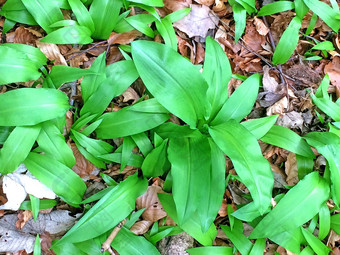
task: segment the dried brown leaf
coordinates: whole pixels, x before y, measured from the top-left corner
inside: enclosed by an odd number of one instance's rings
[[[71,169],[81,177],[87,177],[94,171],[95,167],[92,163],[87,160],[80,152],[77,147],[73,142],[70,147],[71,147],[72,150],[76,160],[76,162],[75,166]]]
[[[18,218],[18,219],[16,223],[16,228],[21,230],[25,225],[27,221],[31,219],[33,215],[32,212],[33,211],[24,210],[26,211],[20,211],[17,216]]]
[[[288,106],[288,101],[287,97],[283,97],[282,99],[278,101],[273,105],[267,108],[267,116],[269,116],[277,114],[283,114],[287,108]]]
[[[140,97],[134,89],[130,87],[128,87],[127,90],[122,93],[123,99],[124,97],[123,102],[131,102],[131,104],[133,104],[140,99]]]
[[[163,208],[157,195],[159,193],[164,193],[164,191],[158,186],[149,186],[146,192],[141,196],[137,198],[136,202],[136,206],[138,210],[143,209],[141,208],[146,208],[142,215],[142,219],[154,222],[159,220],[159,219],[163,218],[168,215],[167,214]]]
[[[218,22],[218,18],[213,15],[208,7],[204,5],[200,6],[201,5],[191,5],[191,10],[189,14],[182,19],[174,23],[174,27],[175,27],[183,32],[184,32],[190,37],[199,36],[203,38],[205,38],[207,35],[209,29],[213,29]]]
[[[210,6],[215,3],[215,0],[195,0],[195,2],[197,2],[198,4],[207,5],[205,6]]]
[[[298,177],[298,170],[297,165],[296,156],[294,153],[290,152],[288,155],[287,160],[285,163],[285,172],[287,176],[286,180],[289,186],[293,186],[297,184],[299,180]]]
[[[192,1],[190,0],[164,0],[164,7],[168,9],[169,11],[174,12],[181,9],[185,8],[189,8],[192,3]]]
[[[269,28],[266,26],[262,20],[257,18],[258,17],[254,17],[254,21],[253,21],[257,31],[260,35],[266,36],[269,32]]]
[[[134,30],[123,33],[118,33],[112,32],[109,37],[108,42],[109,45],[116,44],[125,44],[123,45],[129,44],[137,37],[142,35],[142,33],[137,30]]]
[[[10,43],[17,43],[33,45],[38,38],[36,34],[31,32],[33,30],[30,30],[22,26],[19,26],[14,32],[8,33],[6,35],[6,41]]]
[[[263,81],[262,79],[263,87],[264,91],[275,93],[278,93],[281,89],[281,87],[278,83],[274,77],[270,76],[269,71],[270,73],[270,69],[268,66],[264,66],[263,69],[264,74],[263,75]]]
[[[143,221],[136,222],[130,229],[130,231],[137,235],[142,235],[147,232],[152,225],[153,223],[152,221],[142,220]]]
[[[36,44],[49,60],[51,61],[55,60],[54,64],[57,65],[67,65],[66,61],[64,57],[61,53],[57,45],[56,44],[40,42],[37,39]]]
[[[324,72],[328,74],[330,78],[331,84],[335,86],[336,93],[336,97],[339,98],[340,96],[340,57],[334,57],[332,61],[325,66],[324,71]]]

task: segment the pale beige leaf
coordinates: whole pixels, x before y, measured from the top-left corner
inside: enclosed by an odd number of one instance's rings
[[[152,225],[153,223],[152,221],[142,220],[143,221],[136,222],[130,229],[130,231],[137,235],[142,235],[147,232]]]
[[[140,97],[134,89],[130,87],[129,87],[122,93],[123,99],[124,97],[123,102],[130,102],[131,100],[131,104],[133,104],[140,99]]]
[[[264,66],[263,69],[264,72],[263,77],[262,84],[263,82],[263,87],[264,91],[268,92],[277,93],[280,89],[279,85],[275,78],[271,77],[269,73],[270,69],[268,66]]]
[[[258,33],[261,35],[266,36],[268,34],[269,30],[268,28],[261,19],[259,19],[256,17],[254,17],[254,21],[253,21]]]
[[[167,214],[163,208],[157,195],[159,193],[164,193],[160,187],[158,186],[149,186],[146,192],[141,196],[137,198],[136,202],[136,206],[138,210],[143,209],[141,208],[146,208],[142,215],[142,219],[154,222],[159,220],[159,219],[163,218],[168,215]]]
[[[36,44],[45,55],[48,59],[52,61],[55,60],[54,64],[57,65],[67,65],[65,58],[62,55],[57,45],[56,44],[40,42],[38,39],[36,42]]]
[[[283,98],[267,109],[267,116],[278,114],[280,114],[284,113],[286,108],[288,107],[288,101],[287,97],[283,97]]]
[[[195,0],[195,2],[196,2],[203,5],[210,6],[215,3],[215,0]]]

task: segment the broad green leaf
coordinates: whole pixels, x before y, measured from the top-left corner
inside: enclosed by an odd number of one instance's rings
[[[88,69],[98,74],[89,75],[85,76],[82,81],[81,84],[81,94],[84,101],[85,103],[93,93],[97,90],[101,83],[105,80],[106,76],[105,72],[106,68],[105,69],[106,64],[105,59],[105,52],[104,52],[98,56],[92,64],[90,68]]]
[[[325,3],[321,1],[315,0],[304,0],[304,2],[308,7],[308,8],[320,17],[327,25],[333,29],[333,31],[337,33],[340,28],[340,21],[335,18],[338,13],[338,12]]]
[[[83,76],[91,74],[95,74],[89,69],[83,69],[62,65],[56,65],[54,66],[53,66],[49,75],[49,77],[53,83],[55,88],[59,88],[62,84],[69,82],[75,81],[79,79]]]
[[[141,155],[135,154],[130,154],[130,157],[127,163],[128,166],[132,166],[136,167],[141,168],[144,159]],[[115,153],[101,155],[99,158],[111,162],[121,163],[122,155],[122,153],[115,152]]]
[[[246,17],[247,13],[245,9],[239,4],[235,2],[232,6],[233,14],[235,22],[235,34],[234,41],[236,44],[241,37],[245,29],[246,25]]]
[[[151,142],[145,132],[141,132],[143,133],[136,134],[132,136],[132,138],[138,147],[145,157],[153,150],[153,147]]]
[[[286,231],[292,230],[302,225],[316,215],[320,209],[323,203],[325,203],[329,196],[329,188],[327,183],[323,178],[319,176],[318,172],[313,172],[307,176],[291,189],[288,192],[278,203],[269,214],[266,215],[254,229],[250,236],[251,239],[258,238],[263,238],[276,235]]]
[[[158,31],[162,37],[166,45],[167,45],[176,51],[177,51],[177,39],[176,34],[171,22],[170,18],[166,17],[162,19],[161,20],[161,21],[156,20],[155,23]]]
[[[41,247],[39,234],[38,233],[35,240],[33,254],[36,255],[41,255]]]
[[[268,236],[269,239],[277,244],[294,253],[299,254],[300,252],[300,245],[304,242],[304,238],[301,231],[300,227],[294,229],[277,234],[272,236],[273,235]]]
[[[156,20],[157,19],[153,16],[149,14],[140,14],[136,15],[125,18],[125,21],[134,28],[146,35],[152,38],[154,37],[154,31],[149,27],[149,23],[150,24]]]
[[[298,254],[303,255],[314,255],[315,254],[311,247],[309,246],[306,247]]]
[[[67,26],[59,29],[50,33],[41,40],[41,42],[51,43],[58,44],[88,44],[92,42],[93,41],[90,35],[91,35],[91,31],[86,27],[78,25],[75,25],[71,26]]]
[[[0,85],[12,83],[17,82],[25,82],[31,80],[37,80],[42,74],[37,70],[45,63],[41,63],[39,66],[25,55],[24,56],[22,52],[7,46],[8,44],[0,46],[0,56],[1,54],[0,63]]]
[[[162,0],[129,0],[129,2],[144,4],[145,5],[155,7],[163,7],[164,5]]]
[[[24,163],[30,172],[41,182],[51,189],[66,202],[73,206],[77,206],[82,200],[83,195],[86,189],[86,186],[80,177],[74,172],[69,168],[56,160],[46,155],[43,155],[31,152],[26,159]]]
[[[211,127],[209,129],[209,133],[215,142],[225,154],[230,157],[236,171],[241,180],[249,190],[256,205],[261,214],[265,212],[269,206],[272,195],[272,189],[274,181],[270,165],[267,160],[263,157],[258,143],[255,137],[245,128],[240,124],[232,120],[220,125]]]
[[[328,207],[327,204],[325,204],[320,208],[319,215],[319,229],[318,238],[321,240],[323,240],[328,234],[330,230],[331,219],[330,218],[330,212]]]
[[[130,158],[133,153],[132,151],[136,146],[136,145],[131,137],[127,136],[128,137],[124,137],[122,146],[121,161],[120,170],[123,171],[123,170],[127,165]]]
[[[255,1],[253,0],[234,0],[238,3],[246,10],[249,15],[250,15],[256,11],[257,11],[255,5]]]
[[[199,121],[203,121],[205,113],[205,101],[207,85],[201,74],[189,61],[185,59],[179,54],[172,49],[164,45],[158,43],[147,41],[137,41],[132,43],[132,55],[138,72],[146,86],[155,98],[168,110],[193,127],[197,125]]]
[[[302,21],[298,16],[295,16],[291,21],[289,25],[282,35],[273,55],[273,59],[272,61],[274,65],[281,64],[283,64],[290,58],[294,51],[298,43],[299,37],[299,31],[301,27]]]
[[[294,9],[294,2],[288,1],[277,1],[263,6],[259,11],[256,16],[258,17],[270,15]]]
[[[334,120],[336,121],[340,121],[340,105],[331,101],[330,99],[326,98],[318,98],[313,95],[311,95],[313,102],[317,107],[329,116]]]
[[[212,224],[207,232],[202,232],[202,230],[200,222],[199,222],[197,214],[194,214],[194,216],[189,218],[187,221],[183,222],[180,226],[183,230],[193,237],[200,243],[205,246],[211,246],[217,234],[217,232],[216,228],[214,224]],[[158,196],[163,207],[170,217],[179,225],[179,223],[176,211],[176,206],[173,199],[171,195],[167,194],[158,193]]]
[[[39,210],[49,209],[54,207],[57,203],[57,201],[56,200],[46,199],[41,199],[39,205]],[[31,201],[24,201],[20,206],[20,208],[18,209],[25,210],[32,210]]]
[[[331,218],[331,227],[336,233],[340,235],[340,214],[338,213],[339,214],[332,215]]]
[[[0,150],[0,173],[3,175],[10,173],[16,170],[20,164],[24,161],[30,152],[35,141],[39,134],[41,128],[40,124],[36,126],[26,127],[15,127],[13,131],[10,134],[8,138],[5,142],[3,146]]]
[[[232,247],[218,246],[208,246],[206,247],[200,247],[188,249],[186,251],[191,255],[233,255],[233,251]]]
[[[297,15],[300,19],[303,19],[305,15],[306,15],[309,10],[309,9],[305,4],[303,1],[304,0],[294,0],[294,5],[295,11]]]
[[[221,225],[220,226],[230,240],[240,253],[243,255],[249,254],[253,246],[251,242],[243,233],[243,228],[242,223],[239,219],[234,222],[236,223],[232,231],[229,226]]]
[[[61,11],[54,1],[34,0],[21,0],[27,9],[37,22],[47,33],[51,33],[54,29],[50,28],[50,25],[56,22],[64,19],[64,17]]]
[[[47,155],[54,158],[65,165],[71,168],[75,165],[76,161],[72,151],[65,141],[64,137],[58,128],[51,122],[50,121],[42,123],[42,128],[38,137],[37,136],[37,141],[42,151]]]
[[[337,206],[340,206],[340,139],[337,135],[330,133],[312,132],[304,136],[304,137],[310,145],[317,149],[319,153],[320,153],[326,158],[329,165],[331,184],[331,192],[332,198],[334,202]]]
[[[16,22],[9,19],[5,19],[3,26],[3,34],[5,34],[9,31],[15,26]],[[1,16],[1,12],[0,10],[0,14]]]
[[[261,216],[261,214],[253,201],[243,206],[231,214],[234,216],[234,217],[247,222],[251,222],[256,218]],[[264,212],[266,213],[270,211],[270,207],[268,206],[266,211]]]
[[[330,51],[335,50],[335,49],[332,42],[328,41],[325,41],[318,43],[310,49],[313,50],[325,50]]]
[[[62,21],[58,21],[54,23],[51,25],[49,26],[52,28],[58,28],[66,26],[71,26],[78,25],[77,21],[73,20],[60,20]]]
[[[257,119],[254,119],[242,122],[241,125],[245,127],[249,131],[258,139],[260,139],[272,128],[276,121],[278,117],[278,115],[272,115],[270,116]]]
[[[126,136],[137,134],[153,128],[161,124],[169,119],[169,115],[165,112],[168,112],[162,107],[159,104],[155,99],[151,99],[138,103],[129,107],[126,107],[118,111],[110,113],[106,113],[100,118],[103,120],[96,130],[97,135],[99,138],[110,139]],[[140,112],[144,107],[146,111],[148,106],[152,107],[151,112]],[[155,105],[160,109],[153,109]]]
[[[16,127],[0,126],[0,145],[3,145],[5,141],[6,141],[10,134],[13,130]]]
[[[160,254],[156,247],[148,241],[142,236],[138,236],[133,233],[124,227],[118,232],[118,233],[116,237],[114,239],[111,245],[118,252],[122,255],[126,254],[127,255],[131,254],[136,255],[160,255]]]
[[[147,177],[155,177],[163,175],[170,167],[169,162],[167,158],[167,145],[168,139],[165,139],[161,144],[153,149],[146,157],[143,162],[142,167],[143,175]]]
[[[124,92],[138,77],[138,74],[132,61],[130,60],[126,60],[117,62],[107,67],[106,79],[101,82],[96,91],[94,91],[92,95],[91,94],[81,110],[80,113],[82,115],[88,112],[98,114],[102,114],[108,106],[114,97],[118,96]]]
[[[95,28],[95,32],[91,35],[96,39],[108,39],[112,31],[115,26],[118,19],[119,14],[122,7],[122,0],[93,0],[89,12],[92,18]]]
[[[317,255],[328,255],[332,250],[324,244],[323,244],[321,240],[320,240],[316,237],[309,231],[302,227],[301,226],[301,230],[303,234],[303,235],[308,243]]]
[[[206,37],[206,46],[204,66],[203,72],[203,76],[207,82],[209,86],[207,92],[207,98],[211,104],[211,108],[210,119],[214,118],[225,102],[228,98],[228,83],[231,78],[232,73],[229,61],[225,53],[221,47],[215,40],[210,37]]]
[[[265,249],[266,241],[264,238],[260,238],[259,240],[258,238],[252,248],[251,253],[250,251],[249,255],[253,255],[262,254],[263,253]]]
[[[155,132],[159,135],[164,139],[169,138],[188,137],[195,137],[200,132],[196,129],[192,129],[188,126],[182,126],[175,124],[171,122],[166,122],[156,128],[155,127]]]
[[[73,12],[76,17],[79,24],[80,25],[86,27],[93,33],[95,29],[93,21],[87,9],[80,0],[68,0],[68,2]]]
[[[54,89],[42,89],[25,88],[13,90],[2,94],[0,94],[0,126],[9,126],[32,125],[48,120],[64,116],[69,107],[68,101],[68,97],[63,93]]]
[[[328,74],[326,73],[319,86],[316,92],[315,93],[315,97],[318,98],[329,98],[327,91],[328,88],[330,84],[330,79]]]
[[[314,164],[314,160],[311,158],[309,158],[302,156],[296,154],[297,165],[298,169],[298,174],[299,180],[303,179],[304,177],[305,176],[313,171]]]
[[[263,142],[277,146],[285,149],[295,153],[302,156],[309,158],[315,158],[315,156],[309,145],[297,134],[293,131],[287,128],[282,126],[274,125],[261,139]]]
[[[32,214],[34,221],[36,221],[39,213],[40,201],[40,199],[30,194],[29,195],[31,204],[31,208]]]
[[[191,10],[191,8],[183,8],[171,13],[166,16],[167,17],[170,19],[171,23],[173,23],[183,18],[187,15],[188,15]]]
[[[38,24],[33,17],[28,11],[24,5],[23,4],[21,0],[8,0],[2,7],[0,12],[0,16],[1,15],[13,21],[25,24],[32,25],[36,25]]]
[[[255,103],[261,81],[260,74],[255,74],[251,76],[238,87],[224,104],[221,109],[217,114],[215,118],[212,120],[211,125],[218,125],[232,119],[237,121],[241,121],[244,117],[250,113]],[[244,100],[245,97],[248,100]]]
[[[95,156],[90,153],[76,141],[74,141],[77,147],[77,148],[82,155],[93,164],[97,167],[100,168],[106,168],[106,166],[102,159],[101,160],[100,156]]]
[[[130,214],[135,207],[135,202],[136,198],[144,193],[147,187],[147,180],[144,178],[140,178],[136,173],[122,182],[109,192],[92,207],[73,227],[72,229],[68,231],[58,243],[71,243],[84,241],[100,235],[110,230]]]
[[[310,35],[314,28],[316,24],[318,17],[314,12],[311,18],[310,22],[307,28],[305,33],[306,35]]]

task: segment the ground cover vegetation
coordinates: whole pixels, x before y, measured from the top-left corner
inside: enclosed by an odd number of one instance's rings
[[[0,252],[19,254],[196,254],[338,254],[340,238],[340,45],[339,39],[340,14],[338,1],[300,0],[291,1],[219,0],[55,0],[51,1],[1,0],[0,91]]]

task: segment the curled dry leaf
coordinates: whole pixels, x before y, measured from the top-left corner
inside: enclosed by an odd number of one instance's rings
[[[56,44],[40,42],[37,39],[36,44],[49,60],[51,61],[55,60],[54,64],[57,65],[67,65],[65,58],[64,58]]]
[[[285,172],[287,176],[286,180],[288,184],[288,185],[292,186],[297,184],[299,180],[298,177],[298,170],[297,165],[296,156],[294,153],[290,152],[288,155],[287,160],[285,163]]]
[[[215,0],[195,0],[195,2],[197,2],[198,4],[207,5],[205,6],[210,6],[215,3]]]
[[[126,91],[124,91],[122,95],[124,98],[123,102],[127,102],[132,100],[132,104],[133,104],[140,99],[139,95],[137,93],[133,88],[129,87],[128,87]]]
[[[155,222],[167,216],[167,214],[163,208],[157,195],[159,193],[164,193],[164,191],[158,186],[149,186],[146,192],[141,196],[137,198],[136,202],[136,206],[138,210],[145,208],[145,210],[142,215],[142,219],[150,221]]]
[[[18,215],[17,214],[18,219],[16,223],[16,228],[18,229],[22,229],[25,225],[28,220],[32,218],[32,215],[33,217],[32,211],[24,210],[26,211],[20,211]]]
[[[137,30],[133,30],[123,33],[118,33],[112,32],[110,35],[109,39],[107,40],[109,45],[116,44],[125,44],[123,45],[129,44],[137,37],[142,35],[142,33]]]
[[[336,97],[339,98],[340,96],[340,57],[334,57],[332,61],[325,66],[324,71],[324,72],[328,74],[330,78],[331,84],[335,86],[336,92]]]
[[[302,114],[302,113],[294,111],[287,113],[282,116],[279,117],[277,123],[279,125],[289,128],[289,129],[294,128],[299,128],[301,131],[304,121]]]
[[[270,76],[269,72],[270,70],[271,69],[267,66],[264,66],[263,69],[264,72],[263,77],[262,84],[263,82],[263,87],[264,91],[269,92],[275,93],[279,92],[280,88],[279,84],[278,83],[274,77]]]
[[[254,17],[254,21],[253,22],[256,28],[257,32],[261,35],[265,36],[269,33],[269,29],[264,23],[262,20],[256,17]]]
[[[191,5],[191,10],[189,14],[182,19],[174,23],[174,27],[175,27],[183,32],[184,32],[190,37],[199,36],[203,38],[205,38],[207,35],[209,29],[214,29],[216,24],[218,24],[218,18],[214,16],[208,6],[202,5],[203,6],[195,5]]]
[[[87,177],[95,170],[95,166],[84,157],[79,151],[77,147],[73,142],[70,147],[71,147],[72,150],[76,160],[76,162],[75,166],[71,169],[81,177]]]
[[[130,229],[130,231],[137,235],[142,235],[147,232],[152,225],[153,223],[152,221],[142,220],[143,221],[136,222]]]
[[[192,1],[190,0],[164,0],[164,7],[169,10],[169,11],[174,12],[181,9],[185,8],[189,8],[192,3]]]
[[[275,115],[276,114],[280,114],[284,113],[288,106],[288,101],[287,97],[283,97],[282,99],[278,101],[273,105],[271,107],[267,108],[267,116]]]

